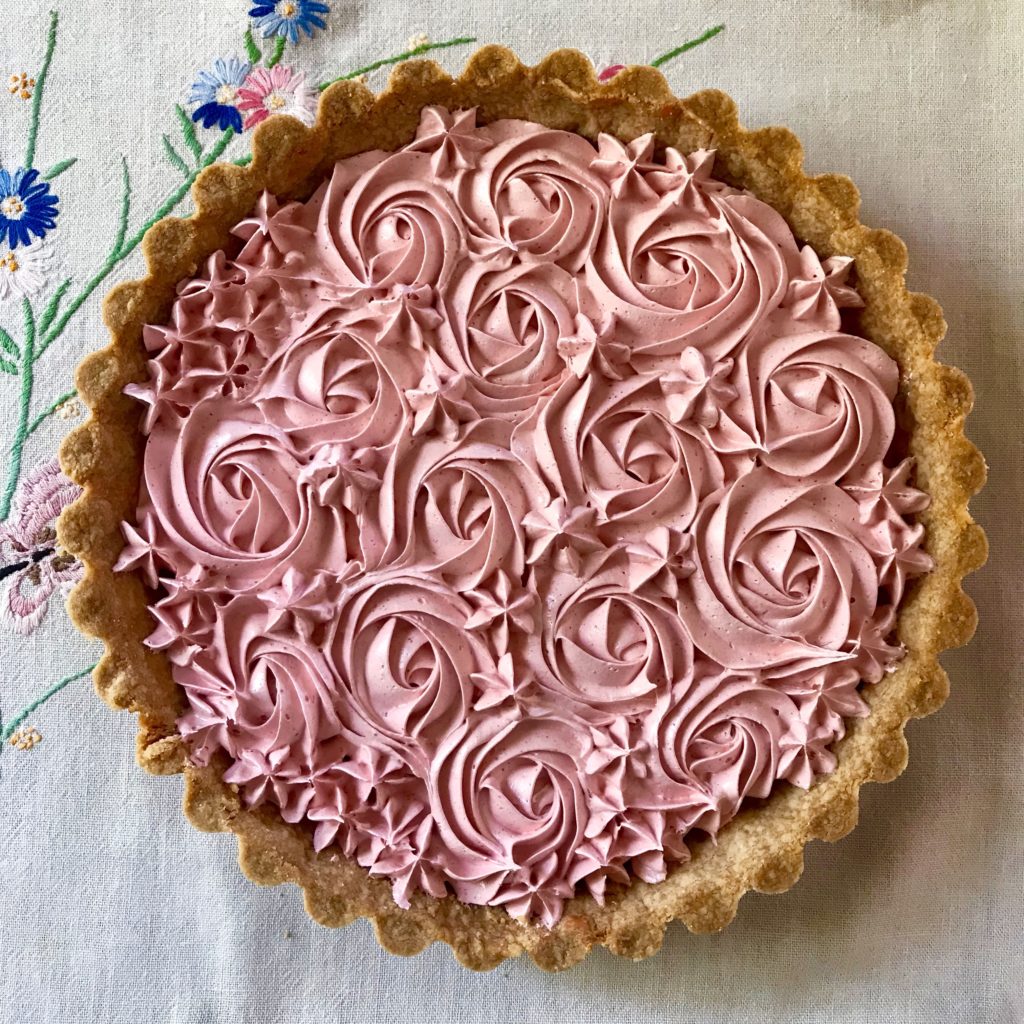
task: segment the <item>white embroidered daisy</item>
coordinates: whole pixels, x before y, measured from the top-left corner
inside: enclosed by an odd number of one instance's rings
[[[41,240],[37,240],[28,245],[12,249],[0,246],[0,303],[18,297],[31,297],[39,293],[46,285],[54,257],[49,245]]]

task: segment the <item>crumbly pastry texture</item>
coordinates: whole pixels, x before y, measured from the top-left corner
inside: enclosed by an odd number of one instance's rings
[[[936,654],[969,638],[975,625],[974,607],[960,589],[961,578],[985,559],[985,537],[967,514],[967,501],[984,480],[984,462],[961,432],[972,394],[964,375],[934,362],[931,355],[945,328],[935,301],[904,288],[905,250],[896,237],[858,224],[856,189],[843,177],[802,175],[799,143],[783,128],[744,132],[729,98],[711,91],[678,101],[653,69],[631,68],[600,86],[583,55],[559,50],[533,69],[523,67],[508,50],[491,47],[479,51],[456,81],[428,61],[401,65],[379,98],[355,83],[340,83],[325,93],[315,127],[273,120],[256,133],[251,167],[213,166],[196,182],[196,216],[159,223],[144,242],[150,277],[115,289],[105,307],[113,344],[82,363],[77,383],[94,417],[68,438],[61,453],[66,472],[86,490],[60,521],[61,543],[86,563],[87,575],[70,599],[71,614],[81,629],[106,641],[106,652],[95,674],[98,691],[114,706],[139,712],[139,760],[151,772],[186,774],[186,813],[199,828],[237,833],[242,869],[257,882],[302,884],[309,914],[326,925],[342,925],[362,915],[373,919],[381,945],[397,953],[414,953],[438,938],[450,943],[461,961],[480,970],[525,951],[546,969],[566,968],[598,943],[633,959],[655,952],[668,921],[678,917],[694,931],[716,930],[730,921],[745,890],[783,891],[801,871],[803,845],[811,838],[836,839],[854,827],[859,785],[897,776],[906,762],[905,722],[939,707],[948,687]],[[142,325],[166,321],[178,281],[193,275],[206,256],[226,245],[230,229],[250,212],[264,189],[281,198],[306,198],[328,176],[337,160],[370,149],[394,150],[412,139],[423,108],[435,104],[455,110],[476,107],[482,123],[513,117],[594,137],[602,131],[627,141],[649,132],[681,153],[714,148],[715,176],[766,201],[821,258],[853,258],[864,306],[858,331],[889,353],[900,368],[896,415],[930,506],[918,515],[935,568],[900,603],[897,631],[907,654],[894,671],[864,693],[872,714],[854,721],[836,748],[838,767],[809,789],[777,788],[761,807],[743,811],[719,833],[717,845],[697,843],[690,860],[671,867],[663,881],[634,881],[599,904],[591,894],[574,896],[552,929],[516,920],[502,910],[412,893],[407,910],[393,904],[389,885],[331,849],[317,855],[310,839],[267,807],[247,808],[216,755],[203,768],[190,762],[175,724],[186,707],[165,655],[142,644],[152,630],[145,589],[136,575],[112,572],[123,545],[119,521],[133,518],[143,460],[138,408],[122,389],[147,377]]]

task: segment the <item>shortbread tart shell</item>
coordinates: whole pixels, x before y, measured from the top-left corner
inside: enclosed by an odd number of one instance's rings
[[[492,46],[477,50],[457,79],[429,60],[399,64],[379,96],[357,81],[340,81],[324,92],[313,128],[287,118],[270,119],[255,132],[249,166],[215,164],[201,173],[193,189],[196,213],[187,219],[168,218],[153,226],[142,243],[149,275],[114,288],[104,307],[111,343],[81,362],[76,386],[93,415],[64,440],[62,468],[84,491],[59,520],[59,543],[86,565],[85,577],[68,599],[71,617],[81,631],[106,643],[94,676],[97,691],[111,706],[139,714],[138,761],[151,773],[185,775],[184,811],[197,829],[236,833],[242,870],[257,884],[295,883],[305,890],[305,909],[319,923],[334,927],[369,917],[382,946],[396,954],[413,955],[438,939],[450,944],[462,964],[483,971],[525,951],[545,970],[564,970],[599,944],[624,957],[642,959],[659,950],[668,922],[678,918],[693,932],[713,932],[729,924],[745,891],[782,892],[795,883],[803,868],[803,848],[810,839],[836,840],[855,827],[861,784],[892,780],[907,764],[906,722],[937,710],[947,698],[948,680],[936,656],[969,640],[976,626],[976,611],[960,583],[986,560],[986,537],[968,514],[968,501],[985,482],[986,464],[962,431],[973,400],[971,384],[959,370],[936,363],[932,353],[947,329],[938,303],[905,287],[906,248],[893,233],[860,225],[858,191],[846,176],[804,174],[800,142],[786,128],[742,129],[733,100],[713,89],[679,100],[653,67],[629,67],[602,85],[584,54],[564,49],[527,68],[508,49]],[[865,302],[858,329],[895,359],[901,371],[896,411],[916,466],[916,485],[931,495],[931,507],[920,516],[935,569],[910,589],[899,610],[898,634],[908,653],[896,670],[863,692],[872,713],[851,723],[836,749],[839,766],[806,791],[781,784],[763,805],[741,812],[712,842],[695,843],[691,861],[677,865],[658,885],[635,881],[599,905],[588,894],[575,897],[554,929],[516,921],[503,910],[416,894],[408,911],[393,903],[389,881],[375,878],[334,850],[315,854],[309,833],[283,821],[272,807],[244,808],[235,787],[222,781],[225,763],[194,767],[174,723],[185,707],[165,656],[142,644],[153,627],[146,589],[136,574],[112,572],[123,543],[120,522],[134,518],[144,449],[138,403],[122,394],[126,384],[147,379],[142,325],[167,320],[178,282],[193,276],[208,255],[229,243],[229,230],[252,210],[264,189],[283,199],[306,199],[342,158],[370,149],[394,150],[412,139],[423,107],[434,103],[453,109],[477,107],[480,122],[516,117],[593,138],[603,131],[628,141],[648,131],[678,150],[716,149],[714,176],[748,190],[783,214],[797,238],[811,245],[821,257],[853,256],[858,289]]]

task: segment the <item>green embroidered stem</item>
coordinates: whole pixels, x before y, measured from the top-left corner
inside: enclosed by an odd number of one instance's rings
[[[72,675],[65,677],[51,687],[19,713],[4,728],[0,740],[5,744],[31,714],[68,685],[89,674],[96,668],[95,664]]]
[[[287,39],[283,36],[277,36],[275,43],[273,53],[266,63],[268,69],[275,67],[280,61],[284,54]]]
[[[43,339],[37,358],[62,334],[68,323],[78,310],[120,262],[127,258],[141,242],[148,229],[169,214],[185,197],[201,170],[213,163],[221,156],[235,134],[229,127],[217,143],[203,159],[200,167],[193,171],[137,231],[133,236],[125,241],[122,232],[120,246],[112,250],[104,263],[76,296],[58,321]]]
[[[56,290],[45,308],[38,324],[38,333],[43,334],[48,330],[54,319],[64,296],[72,284],[72,278],[69,277],[64,280]]]
[[[459,37],[454,39],[438,42],[428,42],[394,56],[378,60],[356,70],[318,85],[318,90],[323,91],[336,82],[352,79],[371,72],[382,67],[400,62],[417,56],[430,51],[444,49],[476,42],[476,37]]]
[[[33,96],[24,166],[29,169],[33,166],[35,158],[36,143],[38,132],[42,99],[46,80],[54,52],[57,38],[58,16],[57,11],[51,11],[45,53],[34,91]]]
[[[184,176],[188,176],[190,172],[188,166],[180,155],[176,151],[167,134],[163,134],[162,138],[164,149],[169,161],[175,169]]]
[[[22,303],[24,323],[24,337],[21,364],[21,386],[16,425],[10,448],[10,456],[7,481],[0,507],[0,521],[6,520],[9,514],[14,492],[20,477],[23,449],[28,433],[28,424],[34,379],[34,351],[36,336],[36,323],[31,304],[26,297]]]
[[[188,114],[180,104],[176,104],[175,110],[185,144],[198,164],[202,157],[202,146],[197,137],[194,124]]]
[[[244,44],[249,61],[255,65],[261,61],[262,57],[262,53],[252,34],[251,28],[247,28],[244,37]]]
[[[126,159],[122,154],[121,160],[122,166],[122,196],[117,230],[114,243],[111,248],[111,255],[118,255],[122,252],[130,211],[132,194],[129,171]]]
[[[651,66],[658,67],[693,49],[721,33],[725,28],[724,23],[706,30],[702,35],[679,46],[661,55],[650,62]]]
[[[34,433],[43,423],[48,417],[55,413],[58,408],[71,399],[77,397],[77,390],[74,389],[62,395],[51,404],[46,410],[39,414],[26,431],[26,438]]]

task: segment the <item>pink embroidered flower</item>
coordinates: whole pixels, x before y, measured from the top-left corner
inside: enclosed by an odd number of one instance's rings
[[[603,83],[609,81],[626,68],[625,64],[613,64],[603,68],[598,74],[598,80]]]
[[[64,508],[78,497],[81,490],[61,473],[58,462],[54,459],[37,468],[24,479],[17,491],[11,518],[0,527],[0,620],[21,635],[28,635],[36,629],[45,614],[50,599],[58,589],[65,590],[82,576],[82,566],[74,557],[58,548],[56,542],[55,521]]]
[[[271,68],[256,68],[248,75],[239,91],[238,109],[246,114],[243,126],[245,130],[251,129],[274,114],[284,114],[295,117],[309,126],[314,122],[316,109],[316,93],[306,82],[304,74],[282,65]]]

